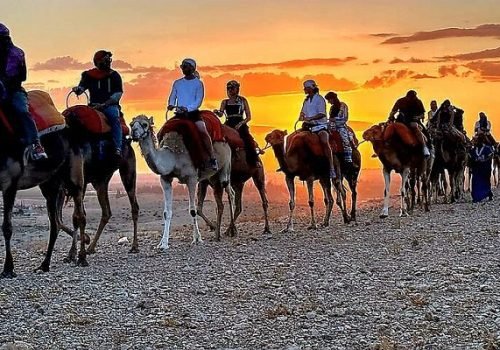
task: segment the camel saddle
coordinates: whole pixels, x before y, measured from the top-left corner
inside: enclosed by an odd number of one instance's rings
[[[411,147],[415,147],[419,145],[419,142],[413,131],[409,127],[403,123],[398,122],[394,122],[386,125],[386,126],[383,132],[383,137],[384,141],[389,142],[392,138],[397,137],[405,144]]]
[[[244,149],[244,142],[239,133],[238,130],[235,129],[229,126],[223,124],[222,127],[222,133],[223,131],[224,138],[227,142],[232,150],[233,151]],[[258,148],[258,145],[256,141],[254,141],[254,148]]]
[[[344,149],[342,139],[340,134],[337,130],[333,129],[334,130],[330,130],[330,135],[329,140],[331,148],[333,153],[343,153]],[[358,147],[359,141],[358,141],[352,128],[348,126],[347,125],[347,129],[349,134],[349,139],[351,146],[352,150]]]
[[[36,125],[39,136],[41,136],[60,130],[66,127],[65,121],[63,117],[56,108],[49,94],[43,91],[38,90],[34,90],[27,93],[29,106],[29,111]],[[19,140],[21,132],[19,122],[10,117],[10,113],[7,111],[5,112],[0,108],[0,127],[4,132],[4,139],[0,142],[4,144],[8,144],[12,141]]]
[[[111,128],[105,115],[101,112],[95,109],[85,105],[75,105],[67,109],[62,113],[69,127],[84,131],[94,136],[103,136],[111,132]],[[120,111],[120,124],[121,122],[123,136],[129,135],[130,131],[124,119],[123,115]]]
[[[202,168],[208,159],[209,157],[208,151],[204,148],[200,133],[194,122],[190,120],[177,118],[167,120],[161,128],[157,135],[158,140],[163,141],[168,132],[175,132],[181,135],[183,141],[196,168]],[[200,111],[200,116],[205,123],[208,132],[211,138],[212,142],[223,142],[225,141],[221,123],[218,117],[213,112],[206,110]]]

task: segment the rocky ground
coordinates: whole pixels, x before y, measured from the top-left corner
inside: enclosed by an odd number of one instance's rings
[[[399,218],[397,208],[392,208],[390,218],[383,220],[378,218],[380,200],[361,209],[357,225],[342,225],[336,208],[331,228],[307,231],[307,207],[298,208],[296,231],[291,233],[280,233],[285,221],[286,205],[272,204],[272,236],[261,236],[260,205],[247,203],[237,238],[225,237],[220,243],[212,240],[213,235],[203,226],[204,244],[191,247],[185,200],[176,203],[176,222],[169,251],[165,254],[156,250],[161,230],[161,201],[141,199],[140,250],[139,254],[128,254],[129,245],[116,243],[121,236],[132,236],[126,198],[113,199],[115,215],[95,255],[89,257],[89,268],[76,267],[62,262],[70,240],[62,234],[57,243],[50,274],[31,272],[42,260],[46,242],[46,218],[15,219],[16,239],[14,246],[17,279],[0,281],[0,349],[8,348],[7,343],[18,342],[11,348],[42,349],[379,349],[500,349],[500,219],[498,193],[495,201],[479,204],[434,205],[430,214],[417,210],[411,217]],[[98,210],[89,208],[89,228],[96,228]]]

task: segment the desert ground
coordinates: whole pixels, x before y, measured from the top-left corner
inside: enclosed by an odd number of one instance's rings
[[[330,227],[307,231],[309,212],[301,183],[296,216],[295,232],[282,233],[287,218],[287,193],[279,176],[270,180],[270,214],[272,235],[263,235],[262,211],[254,187],[245,193],[244,211],[237,225],[238,237],[224,237],[219,243],[204,224],[200,224],[204,244],[192,246],[188,204],[181,186],[176,191],[170,250],[162,253],[156,249],[162,230],[162,196],[154,176],[140,182],[139,254],[129,254],[130,243],[117,243],[121,237],[132,237],[128,198],[114,195],[120,185],[113,183],[111,194],[113,214],[94,255],[89,256],[90,267],[79,267],[62,262],[70,246],[70,237],[63,233],[59,235],[49,274],[32,272],[43,260],[48,234],[48,224],[42,199],[37,189],[19,193],[17,204],[25,209],[14,217],[13,247],[17,278],[0,282],[0,349],[285,349],[500,349],[500,245],[499,190],[491,202],[472,204],[469,199],[458,204],[433,204],[430,214],[418,209],[409,217],[398,217],[398,196],[393,195],[389,219],[379,219],[381,203],[381,173],[360,184],[361,200],[357,223],[344,225],[336,207]],[[97,229],[100,212],[94,192],[90,191],[86,198],[88,233]],[[210,197],[206,205],[207,214],[215,218],[214,202]],[[322,218],[324,209],[321,196],[317,196],[317,217]],[[65,221],[70,223],[71,204],[64,209]],[[4,263],[4,243],[1,239],[0,264]]]

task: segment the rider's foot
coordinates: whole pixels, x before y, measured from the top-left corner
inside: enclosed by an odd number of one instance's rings
[[[38,142],[36,143],[34,143],[31,147],[31,156],[35,161],[38,160],[47,159],[48,157],[42,145]]]

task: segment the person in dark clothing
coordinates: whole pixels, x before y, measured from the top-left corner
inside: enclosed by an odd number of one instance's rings
[[[32,159],[37,160],[46,159],[47,155],[40,142],[36,125],[29,111],[27,92],[23,89],[22,84],[27,78],[27,71],[25,57],[23,50],[15,46],[11,39],[9,29],[4,25],[0,23],[0,104],[6,107],[15,117],[19,119],[22,132],[21,143],[26,147],[30,147],[29,151]]]
[[[236,80],[232,80],[227,83],[227,94],[228,98],[223,100],[219,110],[213,110],[220,117],[225,114],[226,116],[226,120],[224,124],[233,128],[238,131],[244,143],[245,151],[247,160],[250,165],[255,166],[261,165],[258,161],[258,157],[255,146],[255,142],[249,130],[248,123],[251,119],[251,113],[247,99],[239,94],[240,89],[240,85]]]
[[[103,50],[99,50],[94,55],[93,61],[96,68],[82,72],[80,84],[72,89],[78,96],[88,89],[90,96],[90,106],[104,113],[107,118],[111,128],[111,134],[114,147],[114,154],[117,158],[121,158],[122,142],[122,129],[120,121],[120,107],[119,102],[123,94],[123,86],[120,74],[111,68],[112,56],[111,52]]]
[[[479,202],[486,198],[492,201],[493,195],[491,188],[491,182],[492,160],[494,153],[493,147],[487,144],[486,135],[482,134],[476,138],[475,146],[470,150],[472,181],[471,182],[471,193],[473,202]]]
[[[423,153],[424,157],[430,157],[430,152],[425,140],[424,135],[425,132],[428,142],[430,139],[425,128],[421,123],[422,118],[425,113],[425,109],[421,100],[417,98],[417,94],[413,89],[407,92],[406,96],[397,100],[391,111],[388,119],[391,122],[397,121],[407,125],[414,133],[418,140],[423,146]],[[419,125],[423,128],[421,132]],[[395,117],[396,113],[398,114],[397,119]]]

